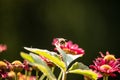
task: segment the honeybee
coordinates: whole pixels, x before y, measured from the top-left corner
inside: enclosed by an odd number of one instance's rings
[[[57,38],[60,45],[65,45],[66,41],[66,39],[62,38]]]

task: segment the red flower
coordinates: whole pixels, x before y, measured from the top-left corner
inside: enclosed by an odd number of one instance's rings
[[[66,42],[66,40],[62,38],[56,38],[54,39],[52,44],[56,46],[56,45],[59,46],[60,46],[60,48],[66,52],[66,53],[76,55],[83,55],[84,54],[84,50],[82,48],[78,48],[80,47],[76,44],[73,44],[72,41],[70,41]],[[55,47],[55,49],[56,49],[56,48]]]
[[[98,57],[94,62],[93,60],[94,65],[90,65],[90,69],[91,68],[96,71],[101,73],[102,75],[109,76],[116,76],[115,72],[120,72],[120,59],[118,58],[117,60],[114,55],[110,54],[108,53],[110,52],[106,52],[106,55],[104,55],[101,53],[100,52],[101,56],[102,57]]]
[[[0,44],[0,52],[2,52],[6,50],[7,50],[7,46],[2,44]]]

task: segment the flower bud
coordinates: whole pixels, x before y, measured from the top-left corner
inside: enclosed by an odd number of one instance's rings
[[[17,60],[12,62],[13,68],[14,71],[17,72],[21,72],[22,71],[24,66],[23,65],[21,61]]]
[[[7,70],[8,72],[14,69],[13,68],[13,67],[11,63],[6,60],[3,61],[7,64]]]
[[[5,62],[1,61],[0,62],[0,70],[3,69],[3,70],[7,69],[7,64]]]

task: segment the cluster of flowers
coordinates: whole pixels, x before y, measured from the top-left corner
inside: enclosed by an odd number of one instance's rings
[[[22,62],[21,61],[17,60],[16,60],[11,63],[9,61],[5,60],[1,61],[0,62],[0,80],[4,80],[2,79],[9,80],[36,80],[36,77],[35,76],[31,76],[31,72],[34,68],[35,71],[35,68],[31,66],[30,67],[28,63],[25,59],[22,64]],[[0,51],[1,53],[7,50],[7,46],[2,44],[0,44]],[[25,74],[20,73],[24,70],[25,72]]]
[[[103,78],[103,80],[108,80],[109,75],[110,76],[115,77],[116,75],[116,73],[120,73],[120,58],[116,58],[114,55],[107,52],[106,52],[105,56],[101,51],[100,53],[101,57],[96,58],[93,62],[94,64],[88,67],[82,63],[78,62],[76,62],[71,65],[70,64],[76,59],[83,56],[85,53],[85,51],[76,44],[73,44],[72,41],[67,41],[66,39],[60,38],[54,38],[52,44],[53,45],[55,46],[54,50],[55,50],[54,52],[46,50],[34,48],[29,48],[25,47],[26,51],[27,50],[31,52],[28,54],[21,52],[21,57],[24,59],[23,64],[21,61],[17,60],[16,60],[11,63],[6,60],[0,61],[0,80],[4,79],[13,80],[44,80],[42,79],[51,80],[66,80],[68,72],[69,73],[73,73],[83,75],[85,80],[96,80],[100,78]],[[60,74],[59,75],[57,79],[54,73],[55,72],[53,72],[56,66],[60,68],[61,70]],[[1,44],[0,47],[0,53],[1,53],[7,49],[7,46]],[[32,74],[32,70],[34,70],[36,71],[36,75],[33,76]],[[39,75],[39,71],[43,72],[43,75]],[[24,71],[26,72],[23,72]]]
[[[114,55],[109,53],[110,52],[106,52],[106,55],[104,55],[101,51],[100,53],[101,57],[96,58],[94,62],[93,60],[94,65],[90,65],[90,68],[99,73],[99,77],[103,77],[104,80],[107,80],[109,76],[114,77],[117,75],[115,74],[116,72],[120,73],[120,58],[115,58],[115,56]]]

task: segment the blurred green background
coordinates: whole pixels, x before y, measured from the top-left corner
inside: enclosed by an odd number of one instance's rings
[[[8,50],[5,52],[0,54],[0,59],[6,59],[10,61],[12,61],[16,59],[21,59],[20,54],[19,56],[20,51],[24,51],[23,47],[27,46],[28,47],[34,47],[44,49],[53,50],[53,46],[51,44],[53,38],[58,37],[62,37],[71,40],[75,43],[76,43],[85,50],[86,54],[81,58],[78,60],[84,62],[84,64],[88,65],[92,63],[92,60],[98,56],[99,56],[98,52],[101,51],[104,53],[108,51],[111,53],[116,55],[116,57],[120,57],[119,52],[120,54],[120,36],[119,38],[120,30],[119,32],[120,28],[119,20],[120,16],[119,7],[119,3],[113,0],[108,0],[110,1],[104,0],[98,0],[100,1],[92,0],[42,0],[0,0],[0,43],[4,43],[8,46]]]

